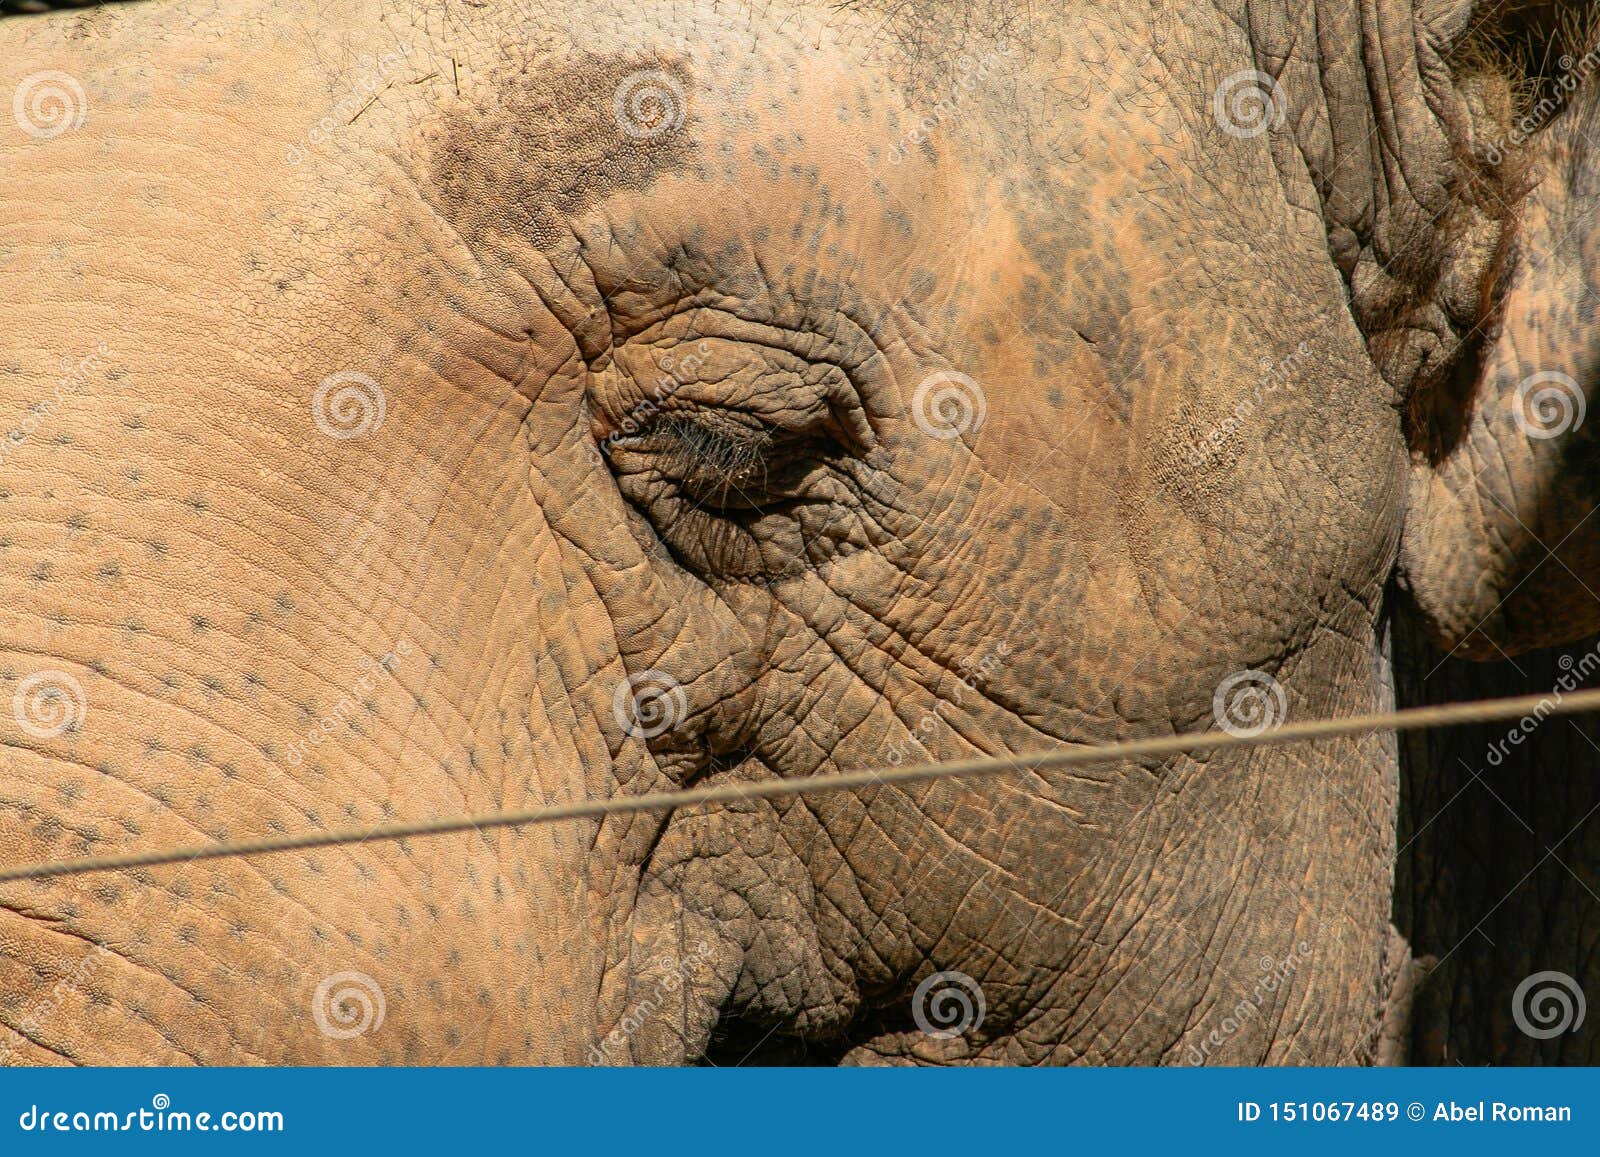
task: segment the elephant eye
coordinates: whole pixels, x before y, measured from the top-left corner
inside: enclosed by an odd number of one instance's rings
[[[654,424],[650,436],[663,450],[662,470],[678,479],[687,493],[703,506],[725,508],[731,503],[754,504],[746,492],[759,490],[770,474],[770,455],[779,438],[776,430],[756,420],[741,421],[729,414],[713,411],[668,413]]]
[[[648,349],[624,349],[590,387],[597,445],[624,498],[650,523],[663,543],[691,568],[710,576],[749,577],[772,572],[764,557],[774,541],[795,538],[796,522],[846,498],[849,475],[875,441],[847,375],[837,366],[810,362],[769,346],[710,340],[696,343],[697,361],[674,357],[669,378]]]
[[[632,449],[650,459],[650,466],[675,485],[686,499],[702,510],[727,515],[758,514],[794,487],[796,471],[803,475],[808,464],[837,458],[846,451],[825,429],[812,432],[788,430],[739,411],[703,408],[666,411],[648,426]]]

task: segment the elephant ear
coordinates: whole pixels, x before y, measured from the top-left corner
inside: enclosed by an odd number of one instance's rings
[[[1507,276],[1506,251],[1515,231],[1518,210],[1536,178],[1540,135],[1575,96],[1592,69],[1584,55],[1593,44],[1597,10],[1592,0],[1421,0],[1417,18],[1434,50],[1434,69],[1422,68],[1430,105],[1452,139],[1453,156],[1447,177],[1448,199],[1430,218],[1433,236],[1385,263],[1396,283],[1375,277],[1390,293],[1353,292],[1354,307],[1373,348],[1374,360],[1407,400],[1407,433],[1413,448],[1437,461],[1459,444],[1471,415],[1483,357]],[[1424,334],[1442,339],[1406,356]],[[1431,247],[1434,260],[1417,262],[1417,253]]]
[[[1572,642],[1600,628],[1600,451],[1600,414],[1591,413],[1600,379],[1600,146],[1600,50],[1591,13],[1574,4],[1518,4],[1471,34],[1479,50],[1522,72],[1510,89],[1518,96],[1511,110],[1474,109],[1470,162],[1492,185],[1501,213],[1495,258],[1477,289],[1481,304],[1468,347],[1445,382],[1412,396],[1409,414],[1416,459],[1399,573],[1436,642],[1469,658],[1498,659],[1537,647]]]
[[[1251,35],[1262,70],[1277,72],[1270,62],[1288,60],[1280,75],[1296,117],[1296,150],[1321,198],[1329,251],[1346,282],[1349,311],[1364,336],[1373,361],[1400,399],[1431,399],[1449,389],[1456,367],[1470,353],[1484,304],[1481,286],[1494,261],[1505,218],[1506,182],[1514,180],[1513,166],[1496,168],[1477,156],[1512,119],[1524,55],[1509,46],[1522,34],[1495,19],[1518,0],[1420,0],[1408,4],[1379,0],[1320,0],[1286,19],[1251,6]],[[1292,67],[1307,45],[1317,45],[1315,67]],[[1425,433],[1430,423],[1420,420],[1413,428]]]

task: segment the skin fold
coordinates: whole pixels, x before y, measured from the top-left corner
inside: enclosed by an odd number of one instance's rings
[[[1473,150],[1488,128],[1444,62],[1472,20],[1470,4],[934,6],[703,3],[303,4],[156,2],[0,21],[0,93],[55,70],[83,86],[84,123],[53,134],[0,131],[0,419],[27,432],[0,459],[0,692],[48,673],[76,717],[63,729],[0,711],[0,862],[23,862],[1160,735],[1213,727],[1230,676],[1270,679],[1289,719],[1389,708],[1385,612],[1398,588],[1438,639],[1514,653],[1599,627],[1587,429],[1520,441],[1504,400],[1536,366],[1590,382],[1592,164],[1570,134],[1583,101],[1530,144],[1526,188],[1493,185]],[[1398,753],[1387,735],[1125,763],[0,885],[0,1033],[20,1063],[677,1063],[758,1058],[855,1063],[1364,1063],[1377,1058],[1406,948],[1390,930]],[[952,1037],[919,1028],[913,992],[934,973],[961,972],[983,991],[983,1021]],[[1512,523],[1547,541],[1571,530],[1561,567],[1511,595],[1535,563]],[[1224,99],[1256,72],[1274,85],[1253,110]],[[1424,394],[1449,445],[1426,446],[1415,417]]]

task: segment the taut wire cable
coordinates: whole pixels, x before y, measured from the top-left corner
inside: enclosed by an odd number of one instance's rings
[[[1527,718],[1536,720],[1600,710],[1600,688],[1560,695],[1550,694],[1465,702],[1286,724],[1256,734],[1204,731],[1097,745],[1077,745],[1022,753],[741,784],[729,784],[508,811],[458,815],[340,830],[311,831],[281,836],[0,868],[0,883],[357,844],[645,812],[956,778],[974,777],[1210,751],[1273,746],[1382,731],[1407,732]]]

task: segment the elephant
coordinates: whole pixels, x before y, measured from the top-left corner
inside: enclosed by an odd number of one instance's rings
[[[1362,1064],[1405,1059],[1425,966],[1398,869],[1430,820],[1402,815],[1402,771],[1432,756],[1390,733],[1036,768],[1032,752],[1385,711],[1413,697],[1438,663],[1502,663],[1600,631],[1595,424],[1582,421],[1595,375],[1600,108],[1591,35],[1573,7],[1466,0],[1058,0],[1045,6],[875,0],[501,0],[487,4],[146,0],[0,18],[0,200],[0,426],[0,671],[13,711],[0,714],[0,864],[27,863],[732,785],[734,802],[0,884],[0,1043],[20,1064]],[[1019,756],[1014,774],[774,796],[763,784],[981,756]]]

